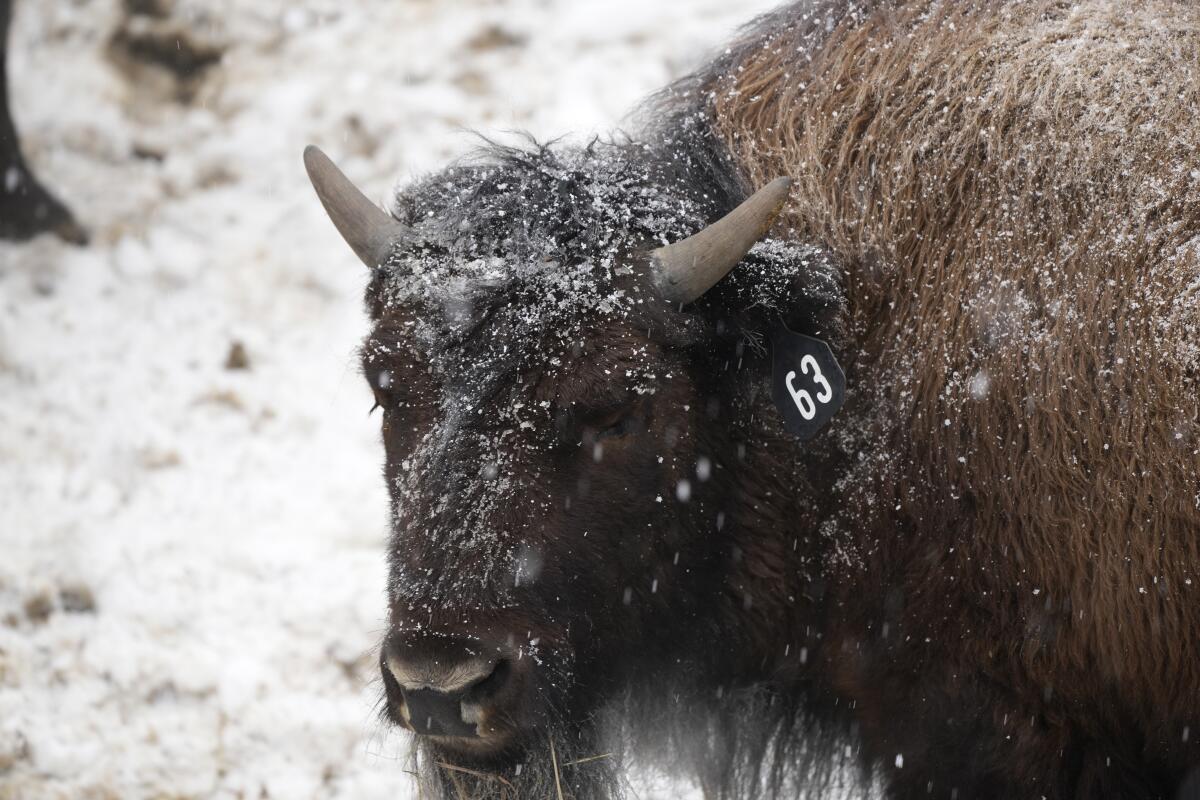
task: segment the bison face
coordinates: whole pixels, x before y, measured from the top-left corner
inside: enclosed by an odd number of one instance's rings
[[[716,213],[699,200],[674,195],[671,182],[613,155],[504,152],[489,164],[455,168],[401,193],[391,216],[371,205],[318,150],[310,148],[305,157],[315,188],[339,231],[373,272],[366,300],[375,325],[362,350],[363,369],[381,410],[392,518],[389,585],[390,625],[380,654],[388,717],[432,746],[435,758],[474,768],[525,765],[551,741],[562,758],[591,755],[588,724],[601,704],[635,673],[680,660],[660,632],[698,617],[717,576],[726,479],[719,456],[729,452],[715,383],[712,319],[685,308],[729,272],[768,228],[787,196],[788,181],[776,181],[706,228]]]
[[[495,308],[464,342],[431,344],[418,333],[424,325],[406,314],[384,316],[364,347],[364,370],[381,406],[393,516],[389,589],[391,626],[381,656],[389,713],[395,721],[462,757],[483,760],[520,753],[547,728],[584,717],[620,676],[617,665],[644,664],[654,646],[649,631],[684,612],[711,560],[717,537],[696,535],[717,525],[712,459],[701,389],[689,372],[686,347],[694,341],[693,327],[659,306],[658,315],[596,320],[566,345],[555,331],[536,341],[514,339],[513,320]],[[508,364],[496,363],[506,347],[523,351]]]

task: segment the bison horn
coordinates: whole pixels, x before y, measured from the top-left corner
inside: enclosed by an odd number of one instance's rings
[[[387,261],[395,242],[404,235],[406,229],[403,225],[370,201],[318,147],[310,145],[304,149],[303,159],[308,174],[319,199],[336,228],[362,262],[372,269]]]
[[[719,281],[737,265],[755,243],[765,235],[784,206],[792,184],[791,179],[781,176],[762,188],[724,217],[688,238],[654,250],[652,254],[653,274],[661,295],[671,302],[685,304],[695,301]]]

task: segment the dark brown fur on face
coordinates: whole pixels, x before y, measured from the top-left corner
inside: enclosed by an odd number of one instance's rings
[[[523,693],[495,723],[506,744],[490,751],[436,739],[425,747],[428,782],[455,796],[613,795],[616,758],[583,760],[626,748],[691,769],[711,797],[791,796],[847,748],[880,777],[890,798],[1175,797],[1200,762],[1200,271],[1199,114],[1200,15],[1182,3],[844,3],[796,3],[759,22],[720,59],[649,105],[710,126],[655,158],[693,161],[682,184],[645,169],[647,189],[715,200],[670,223],[672,237],[726,212],[742,193],[784,174],[798,183],[774,238],[692,308],[657,304],[645,278],[644,247],[665,232],[634,230],[619,252],[633,311],[607,315],[591,305],[570,317],[571,346],[551,330],[518,337],[502,315],[523,303],[512,298],[427,307],[401,302],[379,274],[367,298],[378,328],[363,351],[369,380],[387,371],[405,393],[382,392],[389,481],[395,505],[390,637],[428,630],[539,658],[510,687]],[[553,159],[494,174],[451,173],[403,195],[396,215],[411,226],[472,205],[470,249],[437,237],[461,224],[433,224],[400,258],[449,263],[492,255],[518,266],[567,241],[546,260],[567,264],[612,222],[587,218],[591,193],[513,184],[512,175],[555,175],[548,185],[592,184]],[[825,433],[804,445],[785,432],[769,397],[767,333],[777,321],[830,340],[848,373],[849,403]],[[471,381],[488,387],[489,404],[424,447],[446,420],[451,383],[481,359],[454,356],[497,341],[532,359],[488,363]],[[503,441],[512,485],[502,496],[469,479],[488,467],[484,442]],[[471,321],[457,336],[413,332],[443,313]],[[516,578],[526,550],[538,554],[538,580]],[[632,396],[646,369],[655,374],[653,394]],[[520,404],[520,417],[489,416]]]

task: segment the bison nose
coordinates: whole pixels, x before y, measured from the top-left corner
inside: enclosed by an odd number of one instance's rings
[[[469,652],[465,648],[441,647],[431,649],[419,649],[410,645],[389,648],[384,659],[385,677],[394,681],[401,694],[400,714],[415,733],[422,735],[465,737],[478,737],[477,724],[480,720],[480,704],[495,692],[508,672],[506,662],[497,656]]]

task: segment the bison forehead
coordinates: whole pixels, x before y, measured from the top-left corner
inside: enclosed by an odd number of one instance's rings
[[[613,262],[588,262],[567,266],[547,260],[532,265],[512,259],[493,258],[465,261],[414,254],[403,259],[404,271],[392,281],[393,302],[421,309],[413,318],[412,336],[436,372],[455,380],[490,389],[496,378],[514,368],[533,366],[577,340],[584,325],[601,318],[627,318],[637,302],[626,289],[615,286]]]
[[[378,272],[371,292],[383,308],[405,306],[424,309],[423,334],[432,346],[442,339],[461,339],[471,334],[480,318],[499,315],[507,336],[529,342],[548,329],[559,330],[589,316],[620,314],[628,310],[631,300],[616,284],[623,270],[637,264],[631,253],[684,237],[703,227],[717,210],[714,198],[683,175],[671,173],[643,147],[628,143],[575,147],[488,148],[477,163],[459,165],[412,185],[397,195],[393,213],[410,232]]]
[[[658,239],[693,232],[715,211],[716,201],[683,172],[673,173],[662,159],[643,146],[625,143],[575,148],[566,147],[490,148],[479,155],[482,162],[458,165],[406,188],[395,197],[394,215],[412,230],[414,243],[429,245],[457,259],[487,258],[503,252],[523,264],[546,258],[563,263],[602,256],[630,233]]]

